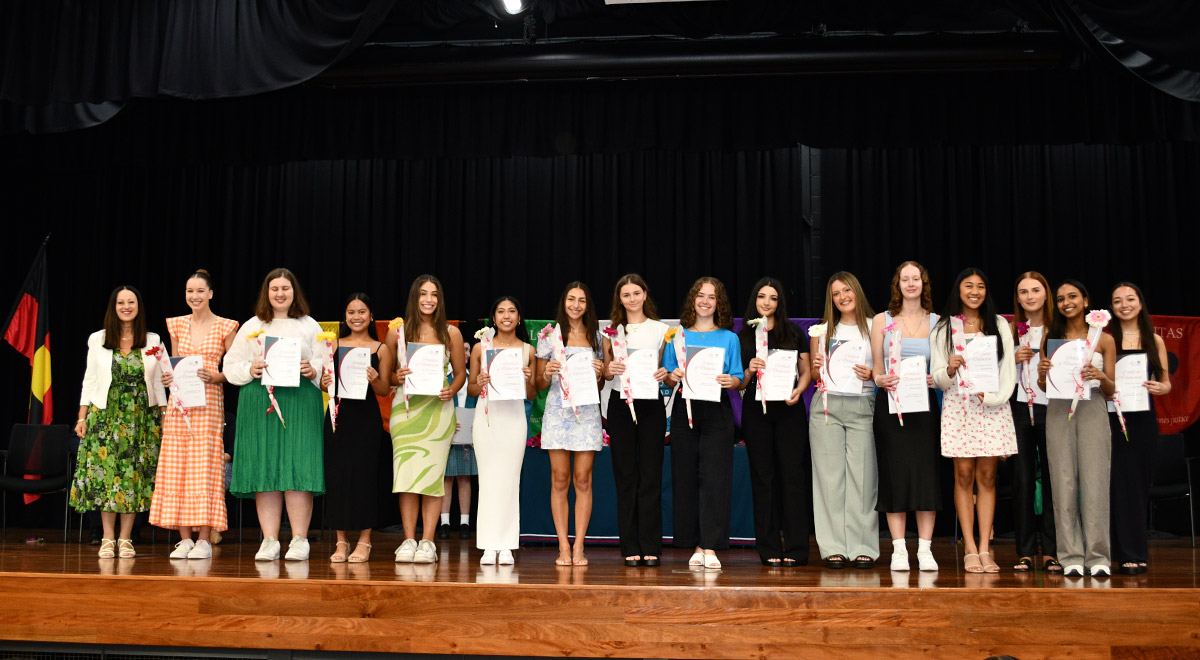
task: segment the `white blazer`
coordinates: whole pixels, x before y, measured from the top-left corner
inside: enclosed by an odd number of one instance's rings
[[[90,335],[88,339],[88,353],[79,406],[95,405],[99,409],[106,409],[108,391],[111,384],[113,351],[104,347],[105,331],[101,330]],[[154,356],[145,354],[147,350],[163,344],[156,333],[146,332],[146,346],[140,349],[145,367],[145,378],[149,402],[153,406],[165,406],[168,400],[161,379],[158,359]]]

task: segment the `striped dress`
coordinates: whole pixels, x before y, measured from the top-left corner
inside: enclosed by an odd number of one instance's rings
[[[227,516],[224,495],[223,433],[225,424],[222,385],[206,384],[206,406],[189,408],[188,415],[191,425],[191,435],[180,411],[174,408],[174,394],[170,400],[171,406],[163,418],[163,431],[154,492],[150,510],[150,523],[156,526],[173,529],[196,526],[208,526],[217,531],[227,530]],[[212,373],[220,371],[220,362],[225,350],[224,339],[239,328],[237,321],[220,317],[214,319],[206,337],[196,344],[191,336],[191,315],[166,319],[175,357],[202,355],[205,369]]]
[[[440,497],[444,495],[443,479],[456,423],[454,399],[442,402],[437,396],[413,395],[409,397],[409,413],[405,412],[404,398],[401,390],[396,390],[390,420],[390,433],[392,441],[393,492],[400,493],[406,492]],[[446,363],[448,370],[449,351],[447,351]]]

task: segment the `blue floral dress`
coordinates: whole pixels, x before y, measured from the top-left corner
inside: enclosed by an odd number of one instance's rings
[[[552,379],[547,396],[542,422],[541,449],[558,449],[572,451],[600,451],[603,446],[600,409],[598,404],[594,404],[578,407],[578,421],[570,406],[564,407],[561,401],[562,394],[558,376]],[[551,343],[546,339],[539,339],[537,349],[537,358],[551,359]],[[593,351],[589,347],[565,346],[567,357],[580,353],[593,353],[594,359],[602,359],[602,354]]]

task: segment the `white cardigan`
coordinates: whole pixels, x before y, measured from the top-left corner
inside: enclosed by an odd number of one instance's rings
[[[1016,384],[1016,367],[1013,359],[1014,347],[1010,326],[1007,320],[998,315],[996,321],[1003,355],[999,361],[999,379],[1000,389],[996,392],[985,394],[982,402],[983,406],[996,407],[1007,404]],[[931,350],[931,374],[935,387],[948,391],[957,391],[957,379],[947,374],[949,351],[946,335],[950,326],[938,324],[929,338]]]
[[[113,351],[104,347],[105,331],[101,330],[90,335],[88,339],[88,353],[79,406],[95,405],[99,409],[106,409],[108,392],[112,378]],[[140,349],[145,368],[144,376],[146,383],[149,403],[153,406],[167,406],[167,396],[161,381],[158,359],[154,356],[145,354],[147,350],[163,344],[156,333],[146,332],[146,346]]]

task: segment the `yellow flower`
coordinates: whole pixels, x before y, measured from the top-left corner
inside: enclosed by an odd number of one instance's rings
[[[113,484],[114,486],[118,486],[120,484],[121,480],[120,476],[114,476],[113,479]]]
[[[77,499],[77,489],[73,486],[70,491],[70,499],[73,501]]]
[[[265,330],[260,329],[250,333],[246,336],[247,340],[252,340],[265,333]]]
[[[126,500],[123,492],[118,491],[114,497],[114,502],[118,504],[124,504]]]
[[[140,481],[140,473],[136,472],[132,472],[132,479],[134,483],[136,483]]]
[[[108,451],[106,446],[102,446],[97,449],[97,454],[101,460],[106,460],[108,455]]]
[[[395,330],[403,326],[404,321],[402,317],[395,317],[388,325],[389,330]]]
[[[664,342],[672,342],[674,337],[677,333],[677,327],[672,327],[667,330],[664,336]]]
[[[334,332],[330,331],[325,331],[317,334],[317,340],[320,341],[332,342],[338,338]]]

